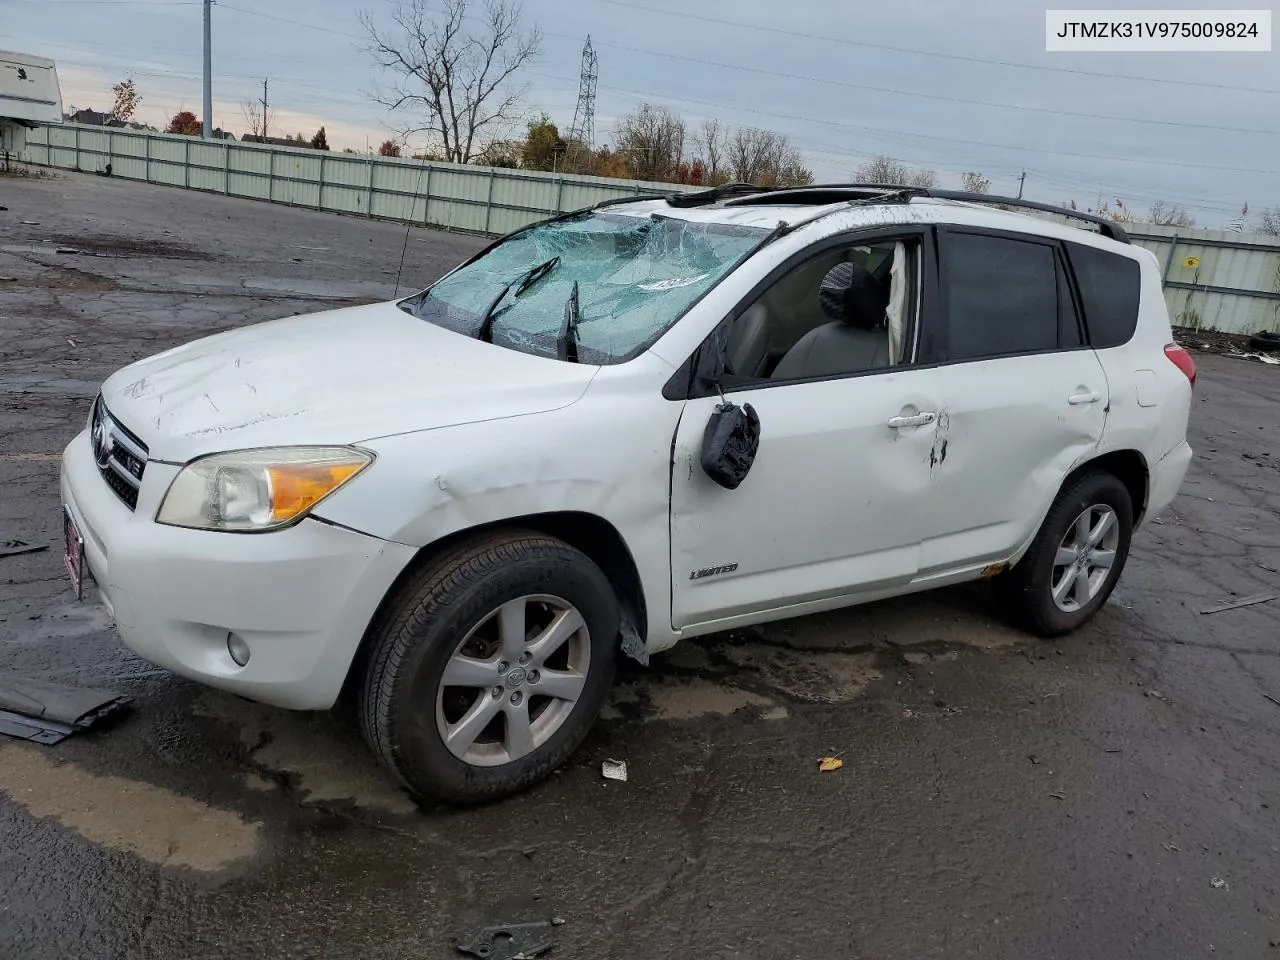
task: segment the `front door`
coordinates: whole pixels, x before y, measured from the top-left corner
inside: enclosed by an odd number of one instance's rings
[[[771,610],[909,583],[919,569],[920,506],[930,484],[930,459],[940,401],[929,370],[912,367],[920,258],[927,246],[920,235],[899,243],[890,238],[831,248],[784,267],[728,328],[722,382],[725,402],[753,407],[759,417],[760,439],[754,462],[740,486],[726,490],[703,472],[701,458],[707,425],[721,399],[712,388],[687,401],[675,435],[671,501],[673,626],[681,628],[719,624]],[[733,362],[750,365],[748,376],[733,376]]]

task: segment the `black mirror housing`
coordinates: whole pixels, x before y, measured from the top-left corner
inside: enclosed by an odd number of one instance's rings
[[[705,429],[700,459],[702,469],[711,480],[727,489],[736,489],[746,477],[754,461],[759,446],[760,434],[759,416],[750,404],[738,405],[723,401],[715,409]]]

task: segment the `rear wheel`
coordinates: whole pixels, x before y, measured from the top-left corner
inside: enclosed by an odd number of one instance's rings
[[[561,541],[537,533],[507,532],[463,544],[424,567],[391,604],[376,628],[360,699],[361,724],[372,748],[417,799],[463,803],[493,800],[519,791],[548,775],[568,757],[588,733],[609,691],[615,666],[619,611],[613,590],[602,572],[588,557]]]
[[[1076,630],[1090,620],[1107,600],[1121,573],[1129,550],[1132,528],[1132,503],[1126,486],[1114,475],[1101,471],[1089,471],[1075,478],[1059,493],[1030,548],[1018,564],[1001,580],[1001,593],[1015,618],[1030,631],[1046,637],[1060,636]]]

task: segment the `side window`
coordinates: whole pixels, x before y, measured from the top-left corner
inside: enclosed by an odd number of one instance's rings
[[[946,286],[944,297],[948,306],[948,355],[951,360],[973,360],[1000,355],[1055,350],[1059,344],[1059,271],[1053,246],[997,236],[948,232],[942,256]]]
[[[919,244],[916,238],[839,246],[794,265],[749,303],[722,332],[725,382],[801,380],[854,374],[896,366],[910,360],[917,298]]]
[[[1140,266],[1134,259],[1077,243],[1067,243],[1068,253],[1080,292],[1085,319],[1094,348],[1114,347],[1125,343],[1133,336],[1137,323],[1140,293]]]

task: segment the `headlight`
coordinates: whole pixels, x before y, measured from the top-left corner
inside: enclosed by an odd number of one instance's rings
[[[257,532],[281,528],[301,520],[321,501],[365,469],[373,460],[373,454],[350,447],[278,447],[211,455],[187,464],[172,482],[157,515],[157,523],[205,530]]]

